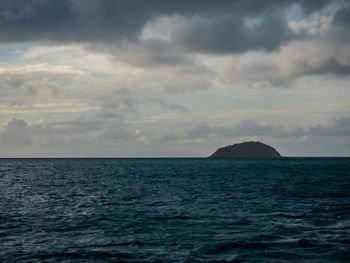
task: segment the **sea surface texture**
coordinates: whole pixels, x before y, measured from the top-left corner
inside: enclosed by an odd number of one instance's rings
[[[202,159],[0,159],[0,262],[328,262],[350,262],[350,159],[289,159],[238,159],[224,160]]]

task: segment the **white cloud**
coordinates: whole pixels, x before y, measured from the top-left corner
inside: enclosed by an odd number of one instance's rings
[[[28,105],[0,105],[0,114],[9,114],[28,113],[59,112],[57,113],[72,112],[81,112],[94,111],[100,108],[96,106],[91,106],[81,102],[73,100],[68,101],[53,103],[44,103]]]
[[[5,67],[0,68],[0,74],[6,74],[13,75],[17,74],[38,73],[42,73],[65,74],[69,74],[86,75],[83,71],[72,68],[74,67],[68,66],[59,66],[51,65],[48,63],[42,63],[40,64],[34,64],[22,66],[11,67],[3,68]]]
[[[299,34],[304,33],[308,34],[312,36],[319,35],[325,33],[330,28],[333,17],[331,16],[321,16],[317,14],[316,14],[311,17],[312,18],[297,20],[291,21],[290,20],[289,25],[294,32]]]

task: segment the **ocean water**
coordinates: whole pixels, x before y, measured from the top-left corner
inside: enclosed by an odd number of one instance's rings
[[[243,159],[223,160],[201,159],[0,159],[0,262],[350,262],[350,159]]]

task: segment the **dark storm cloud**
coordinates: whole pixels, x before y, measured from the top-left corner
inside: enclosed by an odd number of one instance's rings
[[[303,11],[307,13],[312,13],[320,10],[327,5],[330,1],[328,0],[304,0],[300,1],[300,3],[303,8]]]
[[[339,41],[344,42],[349,45],[350,39],[349,31],[350,25],[350,6],[345,6],[336,13],[334,17],[333,28],[333,37],[337,38]]]
[[[270,14],[262,17],[261,21],[256,25],[249,26],[245,24],[245,20],[240,17],[230,15],[210,18],[201,17],[201,18],[195,20],[178,32],[179,37],[179,42],[188,49],[192,51],[215,53],[236,53],[249,50],[257,50],[262,49],[267,51],[271,51],[276,49],[283,43],[294,37],[294,33],[290,30],[284,17],[276,14]]]
[[[345,6],[336,13],[334,19],[335,24],[336,24],[344,26],[349,26],[350,24],[350,6]]]
[[[282,0],[261,1],[257,0],[246,1],[238,0],[205,1],[191,0],[170,1],[158,0],[102,0],[98,1],[84,0],[2,0],[0,4],[0,42],[36,41],[40,40],[58,42],[105,42],[134,41],[138,39],[144,25],[158,17],[163,16],[179,15],[191,20],[190,23],[179,31],[179,39],[175,40],[190,50],[202,52],[216,52],[221,53],[238,52],[255,49],[273,50],[293,36],[286,24],[285,9],[295,3],[300,5],[305,12],[311,13],[320,9],[326,5],[328,1]],[[252,27],[246,26],[245,19],[255,19],[260,18],[262,22]]]
[[[345,76],[350,74],[350,65],[344,65],[340,63],[336,60],[334,59],[332,59],[325,64],[319,67],[320,68],[313,69],[308,72],[304,72],[304,73],[308,73],[310,75],[319,75],[326,74],[345,75]]]
[[[71,5],[70,1],[64,0],[63,1],[57,0],[48,1],[42,0],[2,0],[0,6],[0,19],[1,41],[6,42],[12,42],[40,40],[44,39],[49,40],[67,39],[71,38],[72,33],[71,31],[77,29],[75,28],[76,18],[71,11]]]

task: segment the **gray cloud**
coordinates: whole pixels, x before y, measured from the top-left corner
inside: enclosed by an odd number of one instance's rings
[[[191,129],[187,133],[189,138],[206,138],[215,136],[224,137],[240,137],[255,136],[264,138],[299,138],[305,136],[309,136],[313,137],[318,136],[327,137],[336,136],[350,136],[350,118],[335,119],[331,125],[313,125],[307,128],[295,127],[291,129],[287,129],[286,127],[276,126],[269,124],[262,125],[253,120],[246,120],[238,123],[232,126],[212,126],[205,123],[200,124]]]
[[[191,20],[182,28],[177,33],[177,40],[187,49],[194,52],[211,53],[238,53],[250,50],[263,50],[268,51],[277,50],[280,45],[295,37],[293,32],[290,30],[284,17],[276,14],[268,14],[262,16],[257,25],[246,25],[243,17],[239,17],[232,15],[209,17],[197,17]]]
[[[163,143],[168,143],[176,141],[179,139],[178,135],[174,133],[170,133],[163,135],[160,139],[159,137],[159,141]]]
[[[187,113],[191,112],[188,108],[182,105],[178,104],[173,104],[163,103],[161,106],[162,109],[167,110],[175,111],[180,112]]]
[[[242,1],[238,0],[206,1],[191,0],[171,1],[151,0],[147,1],[133,0],[103,0],[99,1],[87,0],[3,0],[0,5],[0,42],[46,41],[56,43],[82,43],[89,51],[106,53],[114,60],[149,70],[154,67],[193,68],[203,72],[207,70],[199,66],[196,60],[195,54],[224,55],[230,54],[237,55],[250,51],[262,51],[272,54],[286,50],[300,55],[290,61],[292,69],[286,76],[266,63],[263,67],[267,74],[251,67],[252,75],[257,77],[260,86],[286,86],[290,80],[305,75],[315,75],[327,73],[342,75],[348,75],[350,71],[350,64],[347,57],[349,40],[348,34],[350,6],[339,1],[333,0],[272,0],[268,1],[252,0]],[[338,10],[326,31],[315,35],[310,35],[304,30],[295,31],[291,27],[287,15],[290,8],[297,5],[301,8],[303,18],[307,21],[313,20],[312,14],[321,11],[331,4],[337,5]],[[306,51],[298,45],[293,48],[294,43],[299,41],[316,48]],[[179,89],[168,86],[166,90],[173,91]],[[35,86],[27,92],[35,93]],[[198,81],[199,86],[209,86]]]
[[[46,64],[37,64],[33,65],[5,68],[0,68],[0,113],[51,112],[80,112],[97,109],[98,108],[87,104],[87,95],[82,96],[78,89],[84,88],[88,94],[88,89],[84,86],[88,82],[92,82],[90,78],[84,73],[80,71],[72,69],[68,67],[50,66]]]
[[[265,125],[261,125],[257,122],[253,120],[246,120],[232,126],[211,126],[207,124],[203,123],[196,126],[188,131],[188,136],[191,138],[206,138],[213,135],[217,136],[230,137],[257,136],[270,136],[278,134],[281,132],[281,127],[275,127],[269,124]]]
[[[350,8],[347,1],[325,0],[220,0],[181,0],[177,1],[151,0],[4,0],[0,2],[0,43],[33,42],[54,44],[52,48],[44,48],[36,53],[34,49],[24,53],[20,50],[6,59],[0,71],[0,112],[9,118],[18,114],[31,114],[31,120],[59,117],[69,119],[64,121],[43,121],[31,123],[25,120],[13,119],[0,126],[0,145],[2,154],[10,153],[12,146],[18,147],[12,151],[18,155],[26,147],[28,154],[35,149],[43,156],[46,152],[78,155],[82,153],[113,155],[117,150],[124,157],[126,148],[133,155],[143,152],[153,156],[160,148],[166,154],[173,150],[179,153],[188,153],[227,141],[248,137],[266,138],[272,141],[303,141],[305,137],[320,140],[337,140],[349,143],[350,119],[337,119],[332,124],[315,125],[307,127],[285,127],[248,120],[232,125],[220,125],[221,119],[208,119],[206,113],[212,109],[220,113],[238,109],[239,105],[218,105],[237,98],[248,101],[242,108],[262,109],[269,108],[264,117],[285,107],[291,107],[297,95],[304,98],[311,95],[297,90],[294,95],[288,92],[277,96],[278,100],[265,98],[275,90],[258,91],[259,96],[253,95],[256,90],[243,93],[243,87],[290,87],[297,78],[307,87],[304,76],[333,74],[337,76],[348,76],[350,72],[350,38],[348,32],[350,24]],[[330,105],[313,105],[312,111],[319,114],[329,113],[345,115],[348,100],[335,96],[330,96]],[[76,51],[83,49],[81,56],[86,57],[87,52],[102,53],[116,63],[117,67],[102,65],[101,70],[94,54],[89,60],[73,60]],[[301,7],[301,14],[291,18],[289,12],[295,5]],[[72,55],[61,60],[56,59],[73,45]],[[296,114],[311,107],[307,101],[295,104],[301,109]],[[190,129],[192,123],[205,119],[217,124],[203,123]],[[338,9],[330,14],[325,11],[330,3]],[[59,52],[54,51],[57,45],[66,44]],[[198,91],[203,92],[197,98],[189,97]],[[243,112],[242,119],[253,115]],[[151,146],[139,150],[139,144]],[[40,61],[48,64],[28,65]],[[344,89],[329,90],[330,94]],[[91,62],[94,67],[82,67]],[[266,101],[277,106],[265,105]]]
[[[1,134],[0,138],[1,138],[3,142],[16,145],[19,144],[27,144],[31,143],[31,136],[29,132],[30,128],[28,126],[27,122],[23,120],[19,120],[14,118],[12,120],[8,122]]]
[[[32,130],[37,134],[79,134],[84,134],[92,132],[99,131],[102,127],[103,123],[98,119],[88,119],[83,117],[78,119],[66,121],[59,121],[46,123],[42,123],[36,124],[32,126]]]
[[[328,125],[312,125],[308,127],[297,127],[291,128],[267,124],[261,124],[252,120],[243,121],[231,126],[201,124],[187,131],[187,135],[176,132],[152,133],[152,129],[135,131],[130,124],[119,118],[108,119],[96,118],[80,118],[68,121],[62,121],[31,123],[18,119],[13,119],[0,126],[0,145],[2,150],[1,154],[20,156],[142,156],[171,156],[175,155],[180,156],[185,152],[190,153],[194,156],[201,156],[194,149],[200,149],[203,156],[210,154],[209,149],[229,143],[234,143],[251,138],[274,144],[284,155],[290,151],[302,155],[315,155],[315,153],[344,154],[348,153],[348,147],[350,143],[350,118],[337,119]]]
[[[329,73],[339,75],[350,75],[350,37],[348,33],[350,25],[350,5],[345,5],[338,10],[334,15],[329,27],[325,31],[313,36],[309,36],[309,41],[305,41],[304,46],[304,58],[299,57],[295,67],[298,68],[301,74],[314,75],[320,75]],[[300,44],[297,49],[303,49],[303,48]],[[296,50],[294,50],[296,54],[300,53]],[[292,61],[293,59],[292,54],[290,54]]]
[[[291,33],[286,24],[284,13],[286,8],[298,3],[308,14],[318,10],[326,5],[329,1],[281,0],[264,1],[254,0],[246,1],[232,0],[212,1],[208,0],[204,1],[191,0],[171,1],[151,0],[147,1],[133,0],[121,0],[117,1],[109,0],[94,1],[90,0],[53,0],[49,1],[41,0],[3,0],[0,7],[0,41],[7,42],[35,41],[39,40],[59,42],[110,42],[137,41],[145,24],[161,16],[169,16],[178,15],[186,18],[196,18],[180,31],[180,42],[193,51],[224,52],[236,52],[254,49],[272,50],[278,48],[280,44],[290,38]],[[254,19],[258,17],[262,20],[260,24],[250,28],[245,23],[245,19]]]
[[[334,23],[335,25],[345,29],[350,25],[350,6],[346,6],[342,8],[335,14],[334,19]],[[344,37],[348,37],[348,35],[344,35]]]
[[[74,147],[77,147],[77,152],[80,152],[86,142],[94,146],[106,142],[119,142],[127,140],[131,140],[136,141],[140,134],[137,136],[134,130],[120,118],[109,119],[80,117],[78,119],[62,121],[41,122],[29,124],[27,121],[14,118],[6,123],[3,127],[0,133],[0,138],[3,143],[13,145],[32,145],[33,149],[42,147],[45,148],[53,146],[58,147],[64,146],[70,148],[70,142],[75,141]]]
[[[330,126],[320,125],[311,126],[309,130],[309,131],[305,133],[309,135],[320,136],[350,136],[350,118],[343,118],[339,119],[336,119],[333,124],[333,125]]]

